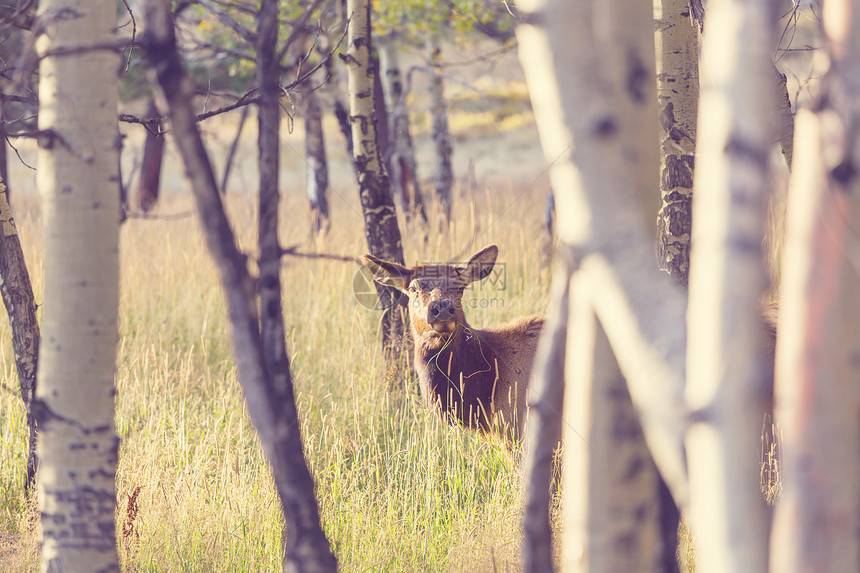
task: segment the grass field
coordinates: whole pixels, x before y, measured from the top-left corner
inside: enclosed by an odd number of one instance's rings
[[[122,282],[116,425],[122,441],[117,483],[117,528],[123,562],[127,571],[274,571],[280,569],[282,521],[270,472],[245,411],[233,366],[222,294],[187,196],[177,192],[161,205],[161,213],[180,214],[179,218],[127,221],[121,235]],[[413,384],[400,391],[388,385],[378,341],[378,315],[356,303],[352,290],[356,264],[319,260],[291,259],[283,261],[284,313],[307,457],[316,481],[324,526],[344,571],[515,571],[519,569],[520,478],[515,455],[469,432],[449,426],[422,407]],[[406,261],[441,260],[467,256],[488,243],[499,244],[507,280],[479,292],[497,303],[469,310],[468,318],[477,327],[544,310],[548,285],[548,273],[540,268],[540,236],[546,187],[508,183],[491,188],[461,188],[454,221],[446,234],[404,227]],[[22,477],[25,472],[25,420],[12,358],[8,320],[0,320],[0,348],[3,364],[0,392],[0,570],[29,571],[38,570],[36,510],[23,496]],[[351,200],[341,201],[333,194],[333,224],[330,233],[312,243],[308,237],[307,206],[300,187],[284,193],[282,244],[301,244],[303,249],[360,256],[366,247],[353,186],[335,189]],[[22,195],[14,205],[38,300],[42,289],[40,222],[36,200]],[[230,194],[229,211],[244,251],[255,252],[253,195]]]

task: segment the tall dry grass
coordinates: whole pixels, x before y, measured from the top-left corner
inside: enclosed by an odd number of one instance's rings
[[[121,235],[121,336],[118,347],[116,424],[121,443],[117,485],[117,531],[124,568],[129,571],[274,571],[280,569],[282,520],[270,472],[248,419],[234,371],[222,294],[195,218],[129,220]],[[344,571],[512,571],[519,570],[520,484],[516,455],[465,430],[448,426],[420,404],[413,384],[392,392],[381,358],[377,329],[379,315],[358,305],[352,293],[356,264],[291,258],[283,261],[284,313],[306,454],[316,481],[324,526]],[[487,286],[476,294],[494,299],[497,303],[468,310],[468,318],[477,327],[544,310],[549,276],[538,267],[545,189],[510,186],[461,194],[450,230],[444,234],[410,226],[405,232],[406,261],[449,260],[452,255],[466,256],[490,242],[500,246],[507,281]],[[29,572],[38,568],[35,509],[23,496],[22,478],[25,474],[25,420],[13,366],[8,321],[0,319],[0,350],[3,360],[0,396],[0,570]],[[301,244],[301,249],[359,255],[365,250],[362,222],[352,188],[338,190],[352,205],[333,196],[333,224],[329,235],[310,241],[305,200],[296,192],[284,197],[282,244]],[[42,287],[38,205],[23,197],[14,205],[38,297]],[[254,205],[251,197],[232,195],[229,211],[244,250],[254,253]],[[179,194],[161,206],[162,214],[190,212],[190,199]]]

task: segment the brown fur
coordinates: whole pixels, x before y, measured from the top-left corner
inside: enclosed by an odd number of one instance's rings
[[[498,252],[497,246],[490,246],[475,254],[463,268],[450,265],[420,265],[408,268],[367,255],[364,260],[379,283],[398,288],[410,297],[410,319],[415,348],[415,364],[423,397],[428,403],[435,404],[446,419],[474,429],[495,432],[513,439],[521,437],[526,415],[526,402],[529,378],[543,321],[542,317],[525,317],[506,324],[481,330],[473,328],[467,323],[462,306],[463,291],[470,283],[481,280],[490,274]]]

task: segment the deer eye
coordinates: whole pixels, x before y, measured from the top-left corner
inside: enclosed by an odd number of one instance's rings
[[[415,285],[414,284],[410,284],[407,290],[408,290],[409,293],[413,294],[417,292],[417,289]]]

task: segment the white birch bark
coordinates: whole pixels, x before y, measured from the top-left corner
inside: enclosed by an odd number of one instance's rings
[[[547,162],[553,163],[551,178],[557,201],[559,237],[572,251],[578,267],[573,276],[566,362],[565,513],[564,569],[575,571],[663,571],[676,569],[674,538],[667,544],[661,530],[661,485],[652,454],[676,500],[682,506],[687,498],[683,445],[684,297],[678,286],[658,270],[653,257],[653,221],[659,207],[653,29],[651,5],[633,2],[576,2],[537,0],[519,4],[525,22],[517,28],[520,53]]]
[[[566,376],[571,382],[565,406],[565,491],[569,493],[565,507],[565,538],[562,570],[579,572],[658,571],[663,572],[677,570],[674,545],[665,548],[659,526],[660,516],[658,475],[645,444],[627,388],[627,383],[616,362],[608,340],[596,319],[590,301],[594,300],[592,290],[600,287],[586,271],[576,274],[571,291],[570,333],[567,352]]]
[[[40,148],[38,158],[37,184],[42,198],[45,242],[45,291],[35,411],[39,429],[38,452],[41,464],[38,476],[43,571],[83,572],[119,571],[115,537],[115,476],[119,443],[114,430],[114,374],[118,331],[119,267],[118,263],[119,199],[117,104],[117,73],[120,60],[115,50],[104,47],[115,39],[116,5],[112,0],[43,0],[39,6],[40,27],[43,31],[36,44],[40,56],[39,109]]]
[[[436,195],[446,224],[450,221],[453,198],[452,191],[454,180],[452,161],[452,140],[448,124],[448,106],[445,97],[445,82],[442,72],[442,65],[441,48],[437,40],[431,48],[430,55],[430,64],[433,70],[430,82],[431,116],[431,135],[434,145],[434,159],[435,169],[433,177]]]
[[[687,401],[692,423],[686,438],[690,478],[691,524],[696,546],[697,573],[766,571],[769,522],[759,484],[759,449],[762,418],[768,408],[771,387],[765,335],[759,312],[766,285],[763,243],[766,199],[770,188],[769,153],[776,139],[771,94],[772,1],[711,0],[708,7],[701,65],[702,91],[699,114],[691,258]]]
[[[658,216],[657,252],[660,266],[681,283],[687,284],[689,273],[693,180],[699,88],[698,65],[698,31],[691,21],[688,0],[654,0],[657,56],[657,84],[659,113],[661,166],[660,183],[663,203]]]
[[[348,49],[345,58],[348,71],[349,100],[354,159],[359,187],[359,193],[365,224],[365,235],[370,253],[382,259],[403,264],[403,248],[390,183],[383,166],[377,142],[376,118],[374,112],[374,68],[370,57],[371,49],[370,7],[368,0],[349,0],[348,7],[350,18],[348,33]],[[389,358],[398,358],[406,347],[405,339],[406,309],[404,299],[392,289],[375,283],[383,309],[382,330],[384,354]]]
[[[777,503],[771,546],[771,571],[781,573],[854,571],[860,567],[860,458],[855,454],[860,448],[860,363],[856,360],[860,352],[860,243],[860,182],[856,166],[860,164],[860,32],[860,4],[851,0],[827,0],[823,11],[829,69],[822,80],[822,98],[814,110],[801,110],[796,117],[795,153],[788,202],[785,249],[783,255],[774,415],[783,433],[782,494]]]
[[[426,223],[427,217],[423,201],[422,193],[418,180],[415,153],[410,131],[409,117],[404,96],[397,46],[392,38],[387,38],[377,44],[380,58],[381,76],[385,102],[388,109],[391,156],[389,161],[390,169],[389,177],[393,187],[402,200],[404,213],[409,221],[416,216]]]
[[[654,265],[653,221],[658,207],[656,125],[643,118],[654,117],[653,35],[649,47],[642,47],[643,36],[653,34],[650,25],[636,33],[636,28],[652,19],[651,7],[614,3],[566,2],[559,0],[534,0],[519,4],[524,22],[517,29],[520,53],[546,159],[553,164],[551,179],[556,195],[560,239],[571,247],[584,264],[588,258],[592,279],[602,286],[592,290],[593,306],[615,352],[655,460],[678,505],[686,504],[687,490],[683,440],[684,321],[685,305],[683,291]]]

